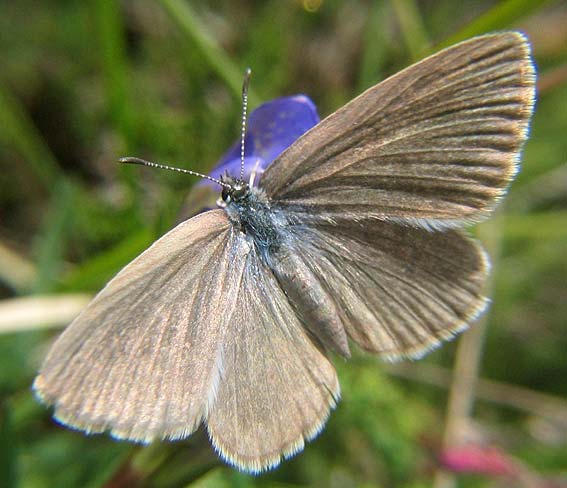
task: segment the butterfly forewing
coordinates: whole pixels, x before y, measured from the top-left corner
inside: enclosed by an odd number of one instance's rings
[[[159,240],[118,274],[63,333],[53,346],[34,383],[35,390],[46,403],[54,405],[56,417],[65,424],[88,431],[110,430],[115,437],[145,442],[158,438],[182,438],[193,432],[200,423],[213,400],[220,377],[220,362],[224,334],[233,309],[249,245],[231,228],[223,210],[214,210],[200,215],[180,225]]]
[[[490,212],[515,173],[519,152],[525,139],[533,104],[535,78],[528,43],[520,33],[510,32],[474,38],[440,52],[408,68],[370,89],[327,118],[303,136],[268,167],[262,178],[262,185],[271,197],[283,207],[303,214],[304,219],[322,220],[379,218],[436,228],[455,227],[478,220]]]

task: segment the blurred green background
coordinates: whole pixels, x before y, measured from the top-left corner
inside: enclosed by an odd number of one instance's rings
[[[124,487],[247,486],[415,487],[559,486],[567,473],[567,2],[527,0],[456,2],[452,0],[327,1],[271,0],[265,1],[99,0],[26,0],[0,3],[0,411],[0,487]],[[115,164],[122,155],[138,156],[206,172],[239,133],[241,76],[246,66],[253,67],[251,106],[281,95],[308,93],[324,117],[361,91],[437,49],[478,34],[503,29],[522,29],[531,39],[539,75],[537,107],[520,174],[494,218],[476,229],[493,256],[492,307],[487,317],[464,342],[449,344],[419,362],[394,367],[358,353],[350,362],[336,360],[344,396],[323,433],[299,455],[271,473],[255,477],[236,472],[218,461],[202,431],[187,441],[139,447],[100,436],[89,437],[57,426],[30,393],[30,384],[51,340],[81,307],[87,295],[96,292],[114,273],[173,225],[195,178]],[[456,441],[493,447],[523,475],[518,479],[438,471],[438,455]]]

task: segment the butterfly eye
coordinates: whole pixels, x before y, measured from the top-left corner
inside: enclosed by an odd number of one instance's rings
[[[226,202],[224,203],[228,203],[230,202],[233,191],[233,189],[231,188],[223,187],[221,195],[222,201]]]

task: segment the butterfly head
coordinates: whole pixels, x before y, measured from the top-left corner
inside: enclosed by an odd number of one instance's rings
[[[242,202],[247,199],[250,193],[250,187],[245,181],[226,175],[220,179],[224,183],[219,204],[221,206],[225,206],[231,203],[231,202],[238,203]]]

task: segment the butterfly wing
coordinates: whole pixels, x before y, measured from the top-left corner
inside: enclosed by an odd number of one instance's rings
[[[521,33],[508,32],[474,38],[444,50],[406,69],[368,90],[324,120],[299,139],[268,167],[260,184],[279,205],[302,215],[304,219],[330,220],[375,218],[435,228],[457,227],[477,221],[490,212],[516,172],[520,149],[525,141],[534,98],[535,76],[528,43]]]
[[[307,334],[271,271],[255,253],[249,253],[233,315],[223,351],[223,372],[214,404],[207,421],[209,434],[216,449],[225,460],[247,471],[258,472],[275,467],[283,457],[289,457],[303,449],[304,442],[314,437],[322,428],[339,395],[339,383],[333,366]]]
[[[274,277],[242,234],[233,229],[222,210],[214,210],[199,215],[177,226],[121,271],[95,298],[53,345],[34,383],[34,389],[44,402],[55,407],[55,418],[69,426],[90,432],[110,431],[114,437],[143,442],[161,438],[180,439],[192,433],[203,420],[207,422],[211,438],[220,455],[243,470],[258,471],[277,465],[281,458],[301,450],[305,441],[318,433],[339,395],[339,383],[333,366],[307,335]]]
[[[177,226],[122,270],[94,299],[57,340],[48,355],[34,384],[34,389],[44,402],[54,406],[56,419],[69,426],[91,432],[110,430],[113,436],[146,443],[156,438],[183,438],[196,430],[214,397],[220,377],[220,359],[227,317],[231,317],[249,246],[232,229],[223,211],[213,210],[199,215]]]
[[[310,281],[316,281],[318,287],[311,285],[306,287],[298,309],[309,307],[311,292],[322,286],[332,304],[323,304],[320,309],[336,311],[337,316],[318,326],[326,328],[317,335],[327,338],[335,329],[334,324],[341,323],[352,340],[365,350],[377,353],[389,361],[405,357],[417,358],[462,330],[485,308],[487,301],[481,293],[489,268],[487,257],[478,244],[459,230],[433,232],[417,227],[407,227],[388,222],[374,222],[370,225],[352,222],[344,225],[323,224],[301,227],[301,239],[293,240],[294,268],[287,271],[302,277],[311,276]],[[282,283],[285,288],[289,280]],[[333,349],[341,351],[336,345]]]

